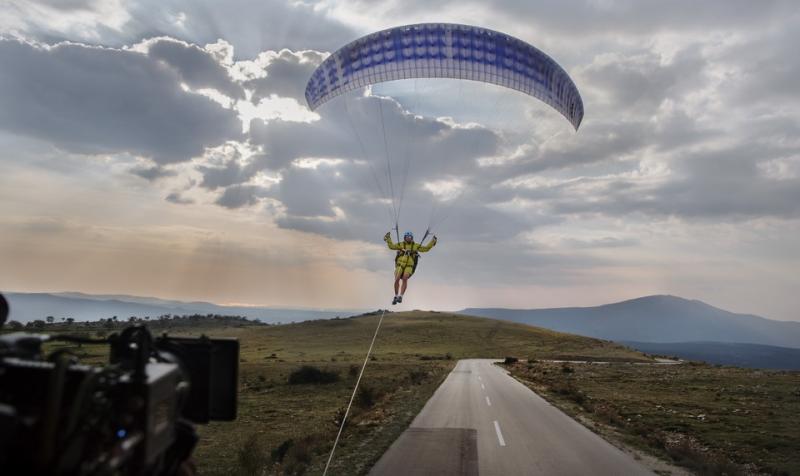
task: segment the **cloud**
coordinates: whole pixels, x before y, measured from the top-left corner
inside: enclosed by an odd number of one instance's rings
[[[170,177],[178,175],[174,170],[170,170],[160,166],[156,165],[151,167],[137,167],[130,170],[133,174],[150,181],[165,177]]]
[[[0,128],[16,133],[44,139],[67,151],[87,154],[124,153],[150,158],[158,164],[181,162],[202,154],[205,148],[240,136],[241,125],[234,112],[221,107],[207,98],[184,91],[180,85],[181,79],[174,69],[144,54],[133,51],[64,43],[50,46],[0,38],[0,61],[4,66],[0,72]]]
[[[792,104],[796,107],[800,101],[797,85],[797,78],[800,73],[800,63],[795,46],[800,40],[800,30],[796,26],[800,20],[800,15],[796,11],[794,18],[787,21],[794,24],[794,28],[775,28],[764,32],[757,36],[738,41],[730,48],[721,52],[718,59],[726,68],[728,72],[722,84],[728,94],[730,102],[742,105],[746,104],[774,109],[780,109]]]
[[[207,88],[214,89],[233,99],[243,99],[245,95],[243,87],[232,80],[226,68],[220,62],[220,58],[213,53],[200,48],[195,45],[169,38],[162,38],[150,39],[136,47],[146,51],[149,57],[164,62],[176,70],[180,76],[181,80],[194,90]]]
[[[226,188],[216,201],[215,203],[226,208],[232,209],[255,205],[260,199],[267,195],[266,191],[263,187],[243,185],[235,185]]]
[[[165,197],[165,200],[171,203],[184,205],[191,204],[195,203],[195,201],[181,196],[179,192],[172,192]]]
[[[223,3],[213,0],[139,0],[123,2],[119,0],[93,0],[62,2],[12,0],[0,4],[0,29],[18,31],[28,38],[51,42],[66,40],[117,47],[138,42],[146,38],[167,36],[200,45],[211,43],[223,38],[234,46],[241,58],[254,58],[263,51],[287,48],[295,50],[315,49],[324,51],[348,41],[356,36],[351,28],[328,16],[324,7],[298,2],[288,2],[281,0],[230,0]]]
[[[261,99],[275,95],[286,98],[292,98],[305,105],[305,87],[312,73],[325,57],[323,53],[309,50],[295,52],[285,49],[277,53],[261,54],[256,62],[264,64],[263,69],[267,76],[249,81],[244,85],[253,91],[252,101],[257,104]]]
[[[656,0],[622,0],[611,2],[584,0],[565,2],[557,0],[542,0],[535,2],[520,0],[498,0],[489,5],[475,0],[457,2],[450,0],[397,0],[377,3],[364,0],[340,0],[332,3],[338,6],[339,17],[365,18],[374,21],[392,22],[425,21],[420,18],[440,15],[477,17],[485,13],[483,21],[503,24],[509,30],[522,23],[527,31],[535,30],[551,35],[560,35],[584,38],[591,35],[607,34],[614,36],[649,36],[666,31],[691,32],[704,34],[711,30],[726,29],[758,29],[795,14],[795,4],[790,0],[772,0],[756,3],[745,0],[709,0],[700,5],[690,0],[679,0],[667,3]]]
[[[768,149],[761,147],[739,147],[688,154],[673,163],[674,171],[668,179],[655,184],[638,182],[629,178],[606,182],[602,195],[553,198],[551,204],[553,212],[561,214],[593,213],[608,216],[625,216],[633,214],[656,217],[673,216],[691,220],[716,221],[725,220],[738,221],[769,217],[792,219],[800,218],[800,179],[794,178],[780,179],[769,178],[759,171],[758,163],[774,158],[799,154],[800,150]]]
[[[595,56],[590,64],[578,69],[576,76],[584,87],[584,91],[599,90],[596,99],[607,102],[618,111],[628,112],[633,109],[654,110],[665,100],[669,98],[680,99],[681,95],[689,91],[701,89],[707,82],[706,74],[707,60],[700,54],[698,45],[692,45],[679,51],[668,62],[661,54],[649,49],[622,53],[606,53]]]

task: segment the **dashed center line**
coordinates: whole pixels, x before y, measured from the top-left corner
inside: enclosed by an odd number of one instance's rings
[[[484,397],[486,398],[487,405],[490,406],[491,406],[491,402],[488,396]]]
[[[502,447],[506,446],[498,421],[494,421],[494,425],[496,432],[499,444]]]
[[[484,391],[485,389],[485,387],[483,383],[481,383],[481,387]]]

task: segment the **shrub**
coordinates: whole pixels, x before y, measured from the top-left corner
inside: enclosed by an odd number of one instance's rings
[[[330,371],[321,370],[313,366],[305,365],[289,374],[288,383],[293,385],[298,384],[325,384],[337,382],[340,378],[338,373]]]
[[[509,356],[507,356],[506,358],[505,356],[504,364],[509,365],[514,364],[518,362],[518,358]]]
[[[582,405],[586,399],[586,395],[581,391],[576,388],[571,382],[567,382],[566,384],[558,383],[551,385],[551,389],[556,393],[560,395],[564,396],[578,405]]]
[[[306,474],[310,463],[312,459],[315,447],[315,439],[312,435],[291,444],[287,448],[282,463],[282,469],[281,474],[298,476]]]
[[[408,370],[408,376],[411,383],[415,385],[419,385],[423,383],[427,377],[429,373],[424,370],[418,369]]]
[[[419,359],[423,361],[427,361],[448,360],[452,360],[453,357],[451,353],[448,353],[444,355],[423,355],[419,356]]]
[[[348,373],[350,377],[355,377],[357,376],[359,372],[359,368],[357,365],[353,364],[352,363],[349,367]]]
[[[375,404],[377,400],[378,396],[377,392],[374,388],[367,386],[361,386],[358,391],[355,402],[358,407],[365,409],[372,408]]]
[[[278,463],[282,462],[285,456],[288,451],[294,444],[294,439],[288,439],[275,448],[271,452],[271,457],[272,461]]]
[[[233,474],[246,475],[261,474],[263,469],[267,462],[266,456],[260,447],[258,441],[258,435],[253,433],[237,451],[236,466]]]

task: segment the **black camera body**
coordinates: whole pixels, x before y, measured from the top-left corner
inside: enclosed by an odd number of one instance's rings
[[[3,475],[173,475],[189,459],[197,439],[193,424],[219,420],[229,421],[236,419],[239,345],[236,339],[191,338],[162,336],[154,338],[147,328],[135,324],[103,340],[58,334],[54,335],[19,333],[0,335],[0,469]],[[101,367],[82,364],[66,351],[55,351],[49,356],[44,355],[43,346],[48,340],[90,344],[109,344],[110,350],[109,365]]]

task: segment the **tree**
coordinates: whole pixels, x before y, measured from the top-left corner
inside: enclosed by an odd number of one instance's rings
[[[55,320],[54,316],[47,316],[46,319],[47,324],[53,324],[54,320]]]
[[[67,324],[72,325],[75,321],[75,319],[70,317],[68,318],[66,318],[66,320]]]

